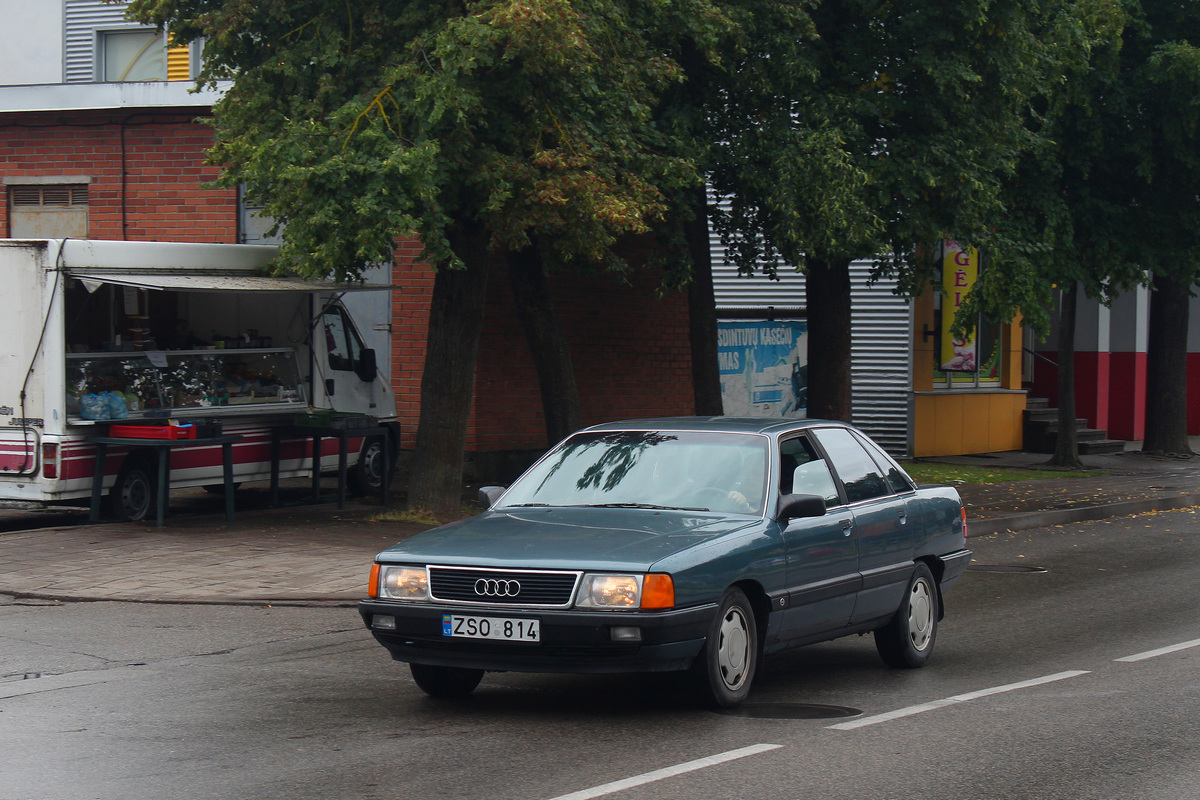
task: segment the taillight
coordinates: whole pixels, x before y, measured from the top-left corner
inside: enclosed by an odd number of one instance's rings
[[[58,466],[57,460],[58,452],[58,446],[54,443],[44,443],[42,450],[42,471],[43,477],[51,479],[57,478]]]
[[[968,537],[967,526],[967,513],[964,505],[961,509],[962,527],[962,533],[964,538]]]

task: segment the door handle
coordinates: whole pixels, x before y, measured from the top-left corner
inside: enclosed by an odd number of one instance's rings
[[[897,516],[901,525],[905,524],[907,518],[906,509],[901,508],[897,510]]]
[[[843,519],[838,522],[845,536],[851,535],[852,531],[853,524],[851,519]]]

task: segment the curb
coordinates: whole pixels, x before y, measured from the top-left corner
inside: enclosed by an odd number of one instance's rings
[[[200,605],[321,608],[357,608],[359,600],[342,597],[314,598],[281,597],[277,598],[221,597],[186,597],[160,598],[131,595],[96,596],[14,591],[0,589],[0,596],[22,600],[82,603],[112,602],[169,605]]]
[[[1200,506],[1200,494],[1189,494],[1162,498],[1121,501],[1091,506],[1083,506],[986,518],[971,518],[968,513],[967,524],[969,538],[1006,532],[1013,532],[1037,528],[1134,515],[1156,511],[1173,510]]]

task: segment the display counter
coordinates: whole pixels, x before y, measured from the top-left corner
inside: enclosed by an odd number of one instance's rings
[[[159,417],[214,416],[254,412],[297,412],[308,408],[294,350],[286,348],[68,353],[66,359],[67,413],[71,422],[103,421]]]

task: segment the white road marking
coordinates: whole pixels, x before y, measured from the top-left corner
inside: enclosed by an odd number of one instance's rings
[[[828,726],[828,728],[838,730],[850,730],[893,720],[989,696],[1037,686],[1088,674],[1086,670],[1062,672],[1016,683],[1008,684],[959,695],[860,719]]]
[[[783,745],[767,744],[759,744],[714,755],[591,788],[553,798],[551,800],[587,800],[634,787],[734,760],[780,748]]]
[[[1116,662],[1124,662],[1128,663],[1140,661],[1175,652],[1195,647],[1200,646],[1200,639],[1189,641],[1125,657],[1115,659]]]

